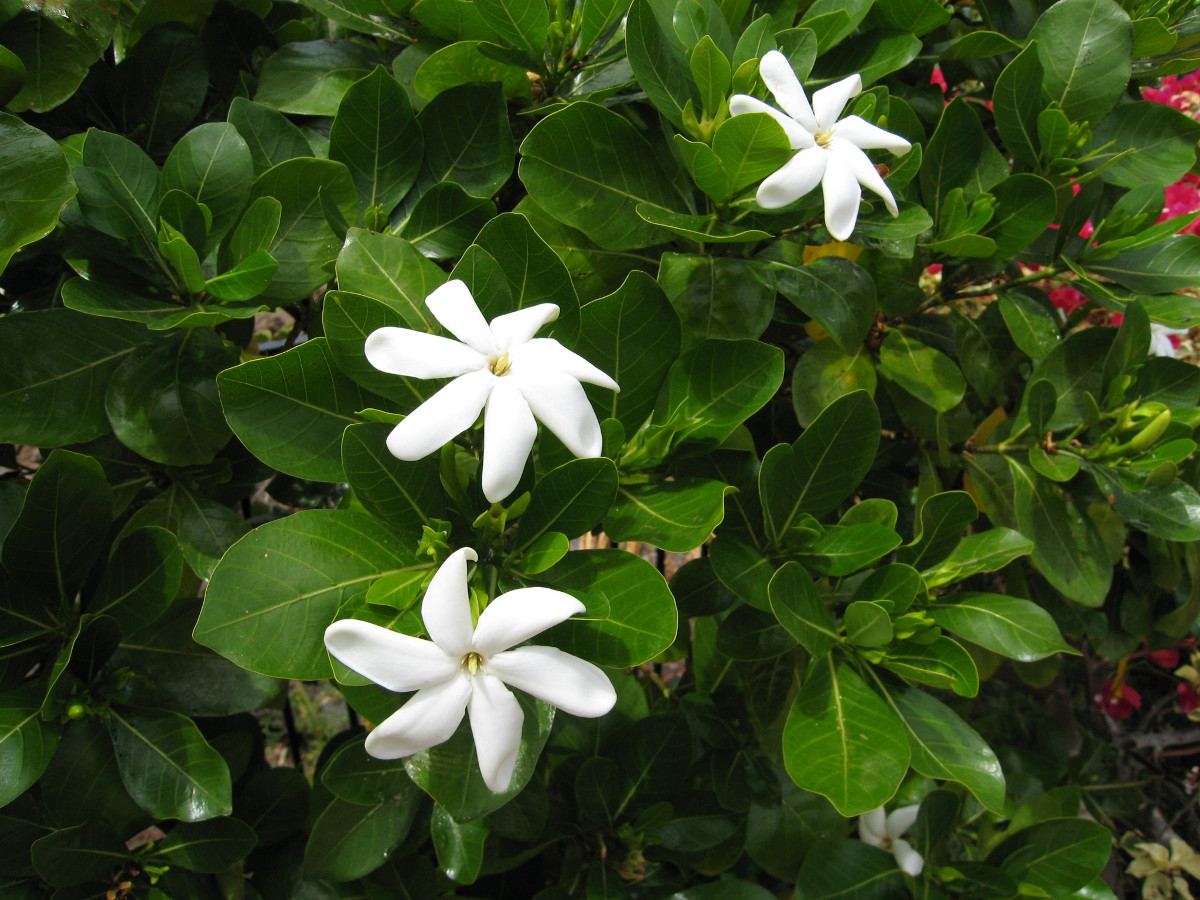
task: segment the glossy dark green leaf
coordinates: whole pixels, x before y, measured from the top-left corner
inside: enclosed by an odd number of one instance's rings
[[[1023,882],[1050,893],[1064,893],[1080,889],[1095,877],[1107,864],[1111,852],[1112,836],[1108,829],[1096,822],[1080,818],[1052,818],[1037,823],[1010,835],[989,853],[987,861],[1002,868]]]
[[[782,626],[773,614],[745,604],[736,608],[719,623],[716,645],[719,652],[728,658],[741,661],[749,661],[769,659],[787,652],[796,646],[798,638]]]
[[[11,4],[5,7],[5,26],[0,35],[4,45],[20,59],[29,74],[20,90],[7,104],[14,111],[46,112],[68,100],[80,85],[92,65],[104,54],[117,24],[116,11],[99,0],[76,0],[69,5],[71,15],[58,14],[43,7],[31,7],[22,15],[13,16],[24,6]]]
[[[884,667],[910,681],[950,690],[963,697],[973,697],[978,693],[979,679],[977,668],[971,656],[961,645],[949,638],[941,636],[928,643],[905,642],[889,650],[882,662]]]
[[[268,169],[287,160],[299,157],[311,157],[313,153],[308,141],[298,127],[280,113],[271,108],[237,96],[230,105],[228,121],[238,130],[251,152],[255,175],[260,175]]]
[[[864,346],[860,346],[850,353],[843,351],[834,340],[823,340],[810,347],[801,357],[793,371],[792,402],[801,426],[808,428],[825,408],[841,397],[858,389],[870,395],[874,394],[876,383],[875,367],[869,352]]]
[[[356,495],[368,510],[400,532],[420,536],[422,525],[431,525],[431,518],[442,518],[445,513],[445,496],[439,478],[436,456],[412,462],[398,460],[387,450],[386,439],[392,426],[376,423],[363,423],[347,427],[342,438],[342,462],[349,482]]]
[[[848,605],[843,613],[842,623],[845,630],[847,643],[857,647],[881,647],[891,642],[894,632],[887,610],[881,605],[872,601],[856,600]]]
[[[1193,286],[1200,280],[1200,237],[1188,234],[1173,236],[1149,248],[1128,251],[1108,260],[1090,263],[1088,267],[1091,272],[1111,279],[1131,291],[1150,294],[1174,291]]]
[[[204,738],[194,723],[187,717],[163,710],[144,711],[126,710],[119,712],[114,710],[107,721],[122,779],[131,796],[155,818],[172,818],[193,822],[230,814],[232,807],[230,773],[225,761]]]
[[[924,148],[919,175],[919,182],[925,205],[931,210],[941,211],[945,197],[956,188],[963,188],[963,199],[969,204],[980,194],[1009,175],[1009,164],[987,137],[978,116],[968,103],[960,97],[946,105],[934,134]]]
[[[889,609],[893,618],[903,614],[923,591],[922,577],[912,567],[899,563],[891,563],[872,572],[858,584],[853,595],[853,601],[871,601]]]
[[[580,767],[574,783],[575,799],[581,814],[592,821],[601,824],[613,824],[615,811],[620,802],[620,771],[616,762],[606,757],[597,757],[588,758]]]
[[[806,565],[820,573],[838,577],[850,574],[875,562],[888,554],[900,545],[902,538],[892,528],[875,523],[865,522],[859,524],[831,527],[814,543],[805,549],[802,557]]]
[[[415,790],[398,797],[389,797],[368,805],[356,804],[335,797],[324,809],[313,824],[304,853],[304,871],[309,877],[337,881],[348,881],[360,878],[383,865],[391,853],[407,834],[417,811],[417,796]]]
[[[1117,4],[1104,0],[1063,0],[1040,17],[1029,36],[1038,43],[1038,57],[1043,70],[1042,89],[1050,99],[1058,102],[1070,120],[1097,123],[1120,97],[1130,77],[1133,39],[1129,15]]]
[[[878,368],[880,375],[897,384],[926,404],[939,412],[948,412],[960,403],[966,390],[966,382],[956,363],[940,351],[897,331],[890,331],[881,346]]]
[[[112,492],[98,462],[91,457],[61,449],[51,453],[35,474],[26,492],[21,510],[5,538],[0,559],[9,573],[26,585],[35,588],[65,604],[71,603],[103,547],[94,537],[106,533],[112,518]]]
[[[963,538],[949,555],[938,563],[935,567],[923,573],[923,578],[930,588],[964,580],[974,574],[999,570],[1021,556],[1030,554],[1034,543],[1020,533],[1004,527],[997,527]]]
[[[831,656],[815,661],[788,716],[783,738],[784,762],[789,775],[802,787],[828,797],[843,816],[857,815],[879,807],[894,794],[908,768],[910,753],[903,727],[889,707],[863,681],[850,665]]]
[[[229,549],[214,572],[205,595],[205,604],[195,631],[196,640],[248,669],[275,677],[314,679],[330,677],[330,668],[322,638],[324,627],[332,621],[338,608],[349,598],[365,590],[371,581],[389,573],[429,567],[416,561],[415,546],[400,542],[378,519],[355,511],[305,511],[261,526]]]
[[[57,887],[71,887],[104,876],[110,871],[127,863],[131,854],[111,826],[96,822],[92,822],[54,831],[34,842],[32,850],[33,862],[38,874],[48,883]]]
[[[425,256],[434,259],[447,259],[460,256],[475,239],[481,229],[496,213],[495,204],[489,199],[471,196],[457,183],[445,181],[433,185],[421,195],[400,225],[399,234]]]
[[[1155,537],[1173,541],[1200,541],[1200,496],[1192,486],[1177,478],[1165,487],[1150,485],[1143,477],[1101,465],[1094,464],[1088,466],[1102,492],[1114,498],[1115,512],[1129,524]]]
[[[549,34],[549,15],[546,5],[538,0],[477,0],[478,11],[495,33],[526,55],[531,64],[536,65],[542,62]]]
[[[229,123],[210,122],[191,130],[176,143],[164,163],[161,179],[163,191],[180,190],[197,202],[207,206],[212,216],[211,226],[208,230],[208,248],[212,247],[232,229],[242,208],[255,173],[250,148],[235,126]]]
[[[775,265],[778,290],[799,309],[819,323],[845,352],[853,353],[857,351],[875,319],[877,307],[875,285],[867,272],[849,260],[838,257],[823,257],[803,266],[790,250],[780,250],[784,258]]]
[[[995,215],[980,233],[995,243],[994,256],[1002,259],[1018,255],[1042,234],[1055,217],[1057,202],[1054,186],[1045,179],[1029,173],[1020,173],[1005,179],[990,189],[996,203]]]
[[[793,444],[775,446],[765,455],[759,475],[759,491],[765,514],[768,536],[773,543],[781,544],[799,515],[806,513],[820,519],[833,510],[855,490],[873,461],[879,437],[878,412],[871,397],[863,391],[857,391],[835,400]]]
[[[1040,303],[1023,294],[1011,292],[1001,297],[998,306],[1013,339],[1019,349],[1034,360],[1041,360],[1060,342],[1059,327],[1052,313]]]
[[[415,181],[423,159],[423,144],[421,133],[407,96],[399,84],[385,68],[378,65],[371,74],[351,86],[342,99],[330,131],[330,158],[346,164],[354,181],[360,207],[364,212],[378,206],[382,215],[388,216]]]
[[[69,167],[61,149],[48,135],[7,113],[0,113],[0,190],[0,272],[18,248],[42,237],[53,228],[64,205],[76,193]]]
[[[844,834],[845,822],[825,797],[801,789],[788,781],[779,784],[778,805],[766,805],[766,797],[751,804],[747,819],[746,853],[752,860],[776,877],[790,882],[794,881],[802,861],[797,854],[807,854],[820,839]]]
[[[238,303],[256,298],[267,289],[278,271],[279,263],[265,250],[258,250],[239,262],[235,267],[206,281],[204,290],[219,300],[233,302],[229,305],[218,307],[218,311],[240,313],[242,308]],[[266,306],[255,306],[256,310],[261,311]],[[234,318],[249,317],[234,314]]]
[[[682,325],[682,349],[686,351],[705,339],[738,339],[759,337],[770,322],[774,306],[774,286],[768,270],[748,260],[677,254],[664,254],[661,260],[658,281],[675,310]]]
[[[639,203],[636,209],[637,215],[650,224],[660,227],[676,235],[701,243],[719,244],[734,243],[752,243],[770,239],[773,235],[760,229],[742,227],[721,222],[716,214],[706,215],[692,215],[670,211],[659,207]]]
[[[41,780],[41,792],[53,821],[61,825],[76,825],[91,821],[106,821],[122,832],[137,827],[147,815],[129,796],[122,783],[111,740],[103,722],[93,718],[85,718],[67,723],[56,751]]]
[[[695,617],[718,614],[736,602],[736,596],[723,585],[714,573],[710,559],[701,557],[688,562],[679,568],[670,579],[669,586],[675,598],[681,615],[687,617]]]
[[[1030,600],[996,594],[976,593],[961,593],[943,599],[952,601],[930,608],[929,615],[944,629],[1003,656],[1027,662],[1041,659],[1059,652],[1075,652],[1063,640],[1053,619],[1046,611]]]
[[[399,42],[404,42],[411,39],[401,14],[410,5],[406,2],[395,2],[391,0],[305,0],[304,5],[335,22],[357,32]]]
[[[39,779],[54,755],[61,732],[61,726],[44,721],[41,714],[41,697],[31,692],[8,692],[0,696],[0,805],[8,805]]]
[[[727,588],[748,604],[763,610],[770,608],[768,588],[775,569],[757,548],[733,533],[724,530],[712,542],[710,555],[714,572]]]
[[[561,221],[580,230],[606,250],[624,250],[647,246],[665,240],[665,233],[637,216],[636,207],[640,203],[681,212],[687,204],[659,160],[664,158],[626,119],[606,108],[587,102],[576,102],[540,121],[521,144],[520,178],[536,202]]]
[[[811,578],[798,562],[789,562],[779,569],[771,579],[768,590],[772,610],[779,621],[804,647],[814,657],[821,657],[841,641],[829,611]]]
[[[572,460],[552,470],[539,479],[532,493],[529,506],[521,518],[515,548],[519,550],[529,547],[547,532],[561,532],[569,538],[575,538],[594,527],[606,513],[612,503],[617,491],[617,473],[612,461],[602,458]]]
[[[264,770],[253,776],[235,795],[234,814],[252,827],[257,835],[259,848],[274,845],[302,828],[309,812],[310,787],[306,778],[300,770],[284,767],[277,767]]]
[[[134,530],[115,549],[87,607],[88,613],[108,615],[115,619],[124,633],[131,633],[157,619],[168,607],[178,592],[183,570],[183,557],[175,536],[165,528],[147,527]]]
[[[1146,185],[1166,186],[1179,180],[1192,166],[1195,156],[1195,145],[1200,136],[1200,128],[1194,120],[1168,105],[1146,101],[1119,104],[1094,130],[1093,148],[1103,148],[1092,165],[1106,163],[1110,157],[1120,156],[1099,174],[1101,179],[1108,183],[1130,188]]]
[[[255,360],[224,371],[217,380],[222,407],[233,432],[263,462],[297,477],[326,481],[343,481],[345,476],[341,461],[340,447],[343,428],[358,421],[355,412],[373,405],[369,396],[336,366],[326,339],[312,339],[279,355]]]
[[[798,884],[804,891],[804,897],[813,900],[834,900],[838,898],[853,898],[857,900],[887,900],[904,895],[904,878],[892,855],[859,840],[832,839],[822,841],[815,845],[805,857],[798,876]]]
[[[1041,91],[1031,88],[1042,83],[1043,71],[1038,56],[1040,47],[1031,43],[1009,63],[996,79],[992,94],[993,108],[997,130],[1015,159],[1032,167],[1038,160],[1037,116],[1044,107]]]
[[[343,744],[333,755],[321,770],[320,782],[336,796],[352,803],[371,805],[415,791],[402,759],[386,760],[378,759],[367,754],[363,745],[364,738],[360,737]]]
[[[224,551],[250,529],[246,521],[231,509],[207,497],[175,484],[172,488],[143,507],[127,522],[118,539],[124,538],[136,529],[148,526],[161,526],[173,532],[178,539],[186,562],[199,577],[207,579]]]
[[[669,551],[684,552],[691,550],[705,542],[724,516],[724,496],[733,488],[715,479],[679,478],[675,480],[623,486],[618,489],[614,503],[604,518],[604,531],[614,541],[643,541]]]
[[[321,40],[286,43],[263,63],[254,100],[279,112],[309,115],[334,116],[343,97],[353,84],[368,75],[378,60],[375,54],[363,45],[347,40]]]
[[[626,24],[626,50],[636,81],[656,108],[677,127],[683,127],[683,109],[690,99],[696,107],[701,101],[695,90],[684,45],[673,28],[671,4],[654,4],[648,0],[634,0],[630,8]]]
[[[425,304],[425,298],[446,280],[446,275],[437,265],[424,258],[407,240],[390,235],[372,233],[359,229],[351,229],[338,258],[336,273],[340,290],[365,296],[388,305],[398,314],[400,321],[388,323],[423,331],[435,331],[439,326]],[[345,354],[338,352],[339,360]]]
[[[530,82],[524,67],[496,60],[481,52],[482,41],[460,41],[435,51],[422,62],[412,80],[413,89],[421,97],[433,100],[445,91],[465,85],[497,82],[501,84],[504,96],[509,99],[529,101],[531,94]]]
[[[456,822],[441,806],[435,806],[430,823],[431,836],[439,867],[446,876],[459,884],[472,884],[478,876],[483,862],[484,852],[484,843],[490,832],[488,819],[478,819],[467,822]]]
[[[689,730],[685,717],[677,713],[650,716],[635,723],[626,731],[615,756],[620,769],[620,793],[613,819],[619,820],[622,813],[636,800],[642,805],[667,798],[676,799],[686,782],[691,759]]]
[[[155,844],[152,857],[194,872],[216,874],[223,872],[247,856],[257,843],[257,837],[253,829],[243,821],[230,817],[176,825],[161,842]]]
[[[638,665],[661,652],[674,641],[678,623],[674,599],[661,575],[650,563],[626,551],[613,549],[576,551],[568,554],[562,561],[538,578],[550,587],[600,596],[608,603],[608,613],[602,617],[590,618],[587,612],[543,633],[544,642],[600,665],[619,667]]]
[[[91,316],[140,323],[152,331],[213,325],[236,319],[250,318],[267,307],[259,302],[235,303],[194,302],[188,305],[136,295],[113,284],[74,278],[64,284],[62,290],[63,302],[68,308]],[[253,294],[257,296],[265,286],[256,275]],[[276,270],[276,264],[272,260],[266,284]],[[148,337],[143,330],[140,334],[140,340]]]
[[[977,518],[978,512],[974,499],[964,491],[950,491],[929,496],[921,505],[916,535],[911,543],[902,548],[897,555],[897,561],[911,565],[917,569],[925,569],[939,562],[951,552],[963,537],[968,526]]]

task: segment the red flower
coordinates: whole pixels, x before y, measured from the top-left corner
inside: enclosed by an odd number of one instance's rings
[[[1173,670],[1179,666],[1180,655],[1178,648],[1174,647],[1149,652],[1148,657],[1155,663],[1161,667]]]
[[[1049,298],[1055,307],[1064,311],[1068,315],[1081,305],[1087,302],[1087,298],[1079,291],[1065,284],[1049,292]]]
[[[1119,721],[1130,717],[1141,705],[1141,695],[1128,684],[1115,685],[1113,679],[1109,679],[1102,686],[1095,699],[1098,706],[1108,714],[1110,718]]]
[[[948,90],[948,85],[942,72],[939,66],[935,66],[932,71],[930,79],[930,84],[939,86],[944,93]]]
[[[1186,714],[1190,713],[1200,708],[1200,694],[1194,686],[1188,683],[1180,682],[1176,687],[1178,703],[1181,711]]]

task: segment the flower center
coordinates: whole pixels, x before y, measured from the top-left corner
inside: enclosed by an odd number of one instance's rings
[[[827,148],[834,135],[833,129],[819,131],[814,134],[814,138],[817,144],[823,148]]]
[[[477,652],[471,651],[464,655],[462,661],[462,665],[468,671],[470,675],[475,676],[482,667],[484,661],[481,655]]]
[[[490,357],[488,365],[489,369],[495,376],[502,376],[508,373],[511,368],[511,361],[508,353],[506,352],[498,356]]]

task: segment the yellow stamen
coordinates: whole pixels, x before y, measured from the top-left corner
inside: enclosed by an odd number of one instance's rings
[[[477,653],[473,651],[466,654],[463,658],[463,664],[472,676],[476,675],[483,664],[483,658]]]
[[[507,374],[511,367],[511,362],[508,353],[506,352],[498,357],[494,357],[489,360],[489,369],[494,375],[501,376]]]

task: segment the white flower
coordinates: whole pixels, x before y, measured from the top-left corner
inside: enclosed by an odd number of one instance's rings
[[[558,307],[548,302],[499,316],[487,324],[465,283],[453,279],[433,291],[424,301],[434,316],[457,340],[402,328],[384,326],[366,338],[365,355],[374,367],[392,374],[425,379],[450,377],[454,379],[401,421],[387,438],[388,450],[397,458],[410,461],[428,456],[475,423],[484,409],[484,449],[481,478],[483,493],[490,502],[502,501],[517,485],[537,434],[536,416],[578,457],[596,457],[601,453],[602,439],[599,423],[580,382],[585,382],[618,391],[617,382],[554,339],[532,337],[542,326],[558,317]]]
[[[858,830],[860,839],[865,843],[892,852],[899,867],[908,874],[914,877],[921,875],[924,864],[923,859],[908,842],[901,837],[915,822],[919,809],[918,804],[899,808],[885,815],[885,810],[882,806],[858,817]]]
[[[584,610],[583,603],[563,592],[543,587],[521,588],[496,597],[473,624],[467,585],[467,560],[477,560],[476,552],[465,547],[453,553],[435,573],[422,603],[422,620],[432,641],[398,633],[370,623],[351,619],[336,621],[325,630],[324,641],[330,655],[388,690],[418,692],[367,736],[365,750],[379,759],[396,759],[420,752],[450,739],[467,711],[483,779],[489,789],[500,794],[509,787],[521,741],[523,713],[507,683],[576,716],[597,717],[609,712],[616,700],[615,689],[599,667],[547,645],[510,648]]]
[[[838,120],[847,103],[862,91],[861,77],[855,74],[815,92],[811,105],[788,60],[780,51],[770,51],[761,58],[760,74],[783,112],[747,95],[734,95],[729,102],[732,115],[759,111],[771,115],[782,126],[797,153],[785,165],[764,180],[756,193],[759,205],[770,210],[788,205],[821,184],[823,190],[826,227],[837,240],[845,240],[853,232],[861,200],[861,185],[878,194],[893,217],[899,214],[895,199],[883,179],[863,150],[882,148],[901,155],[911,148],[909,141],[884,130],[855,115]]]
[[[1189,329],[1173,329],[1157,323],[1150,323],[1150,330],[1151,337],[1149,351],[1150,355],[1172,357],[1176,356],[1176,348],[1171,339],[1171,335],[1185,335],[1189,333]]]

